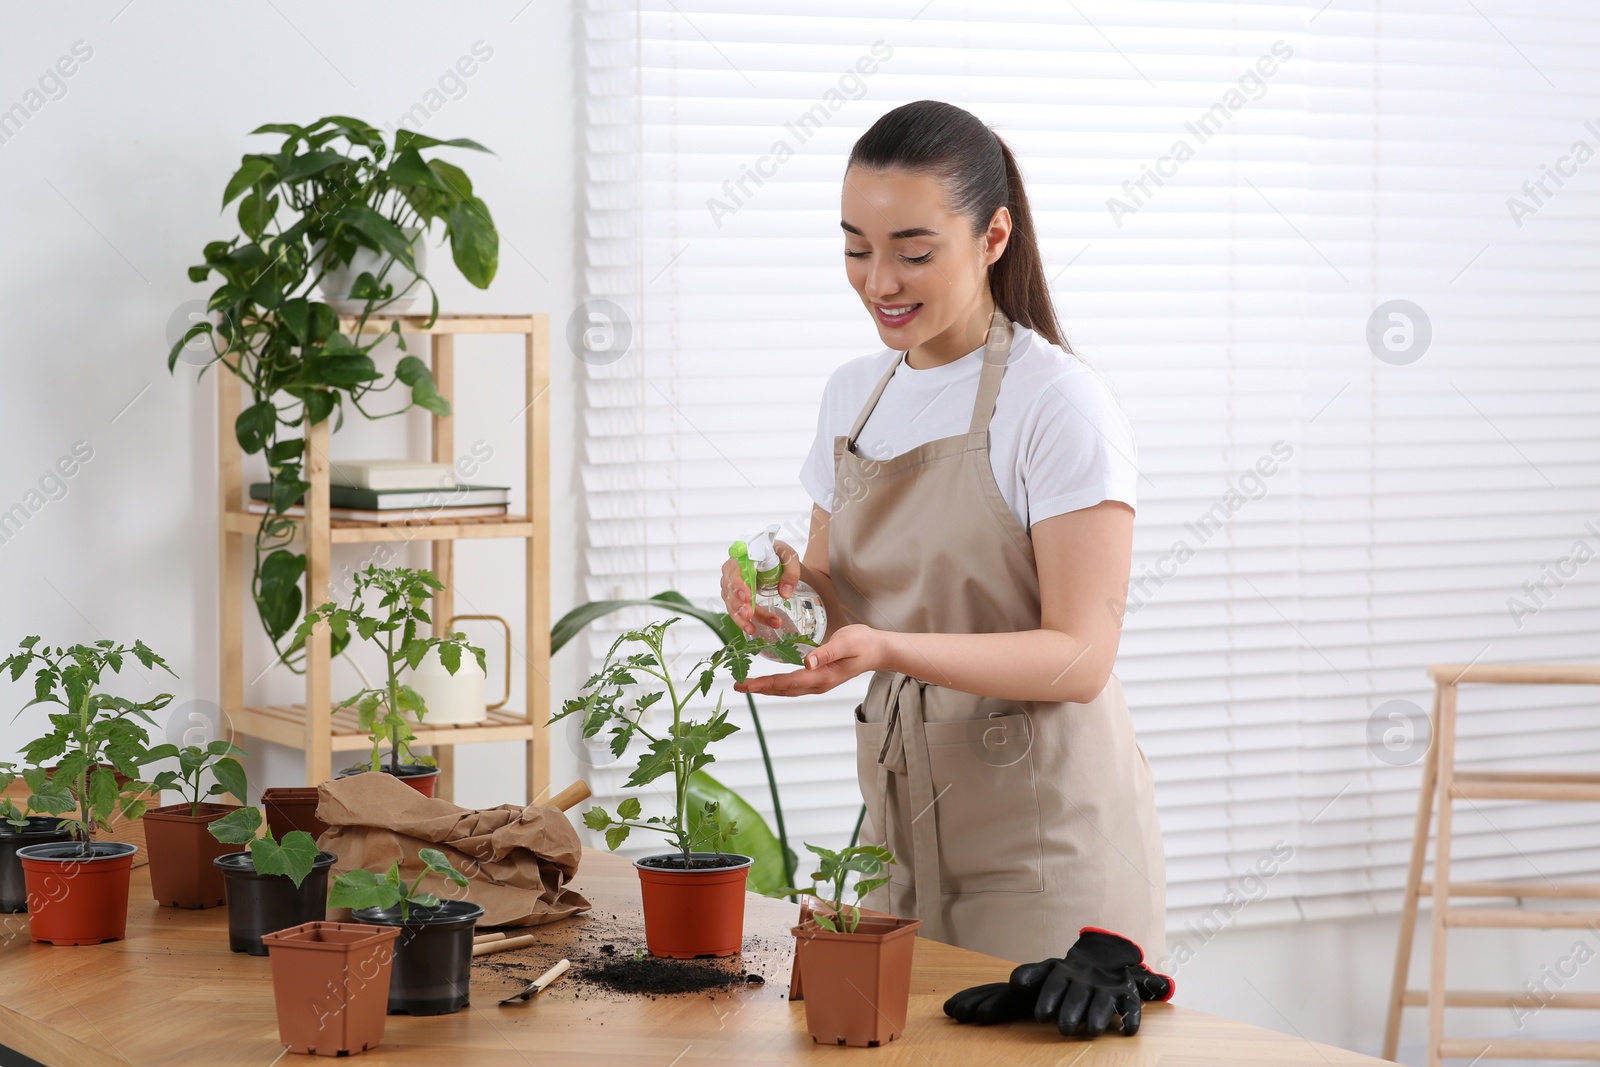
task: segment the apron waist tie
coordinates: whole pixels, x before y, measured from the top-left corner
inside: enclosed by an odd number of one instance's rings
[[[908,813],[917,917],[923,921],[922,935],[944,941],[941,906],[942,890],[938,853],[936,802],[939,798],[935,793],[927,742],[923,704],[926,683],[898,673],[891,684],[885,718],[885,736],[877,761],[881,794],[885,799],[896,794],[889,776],[898,774],[905,777],[911,809]]]

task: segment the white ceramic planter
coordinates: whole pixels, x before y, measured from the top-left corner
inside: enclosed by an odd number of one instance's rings
[[[366,300],[349,297],[350,289],[363,272],[372,273],[376,278],[389,254],[360,247],[350,263],[328,270],[321,279],[319,285],[324,301],[339,313],[358,314],[365,308]],[[396,260],[383,280],[393,285],[397,297],[381,309],[384,314],[407,311],[426,290],[414,273]],[[413,227],[403,231],[411,239],[414,262],[425,275],[427,268],[427,248],[421,229]],[[313,256],[321,256],[321,244],[313,249]]]
[[[464,654],[454,676],[448,673],[439,657],[437,647],[429,650],[404,681],[422,697],[426,709],[424,723],[430,725],[448,725],[484,722],[487,718],[486,695],[486,677],[471,654]]]

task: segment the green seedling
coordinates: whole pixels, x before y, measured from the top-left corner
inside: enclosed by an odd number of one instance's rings
[[[0,671],[7,671],[14,682],[34,667],[35,696],[24,708],[39,704],[56,704],[64,710],[48,714],[52,730],[24,747],[23,756],[29,766],[22,774],[33,795],[27,806],[37,812],[59,817],[76,840],[87,845],[98,828],[119,812],[130,820],[144,813],[150,785],[140,780],[140,767],[150,760],[148,732],[139,720],[156,725],[149,713],[168,706],[173,695],[164,693],[141,703],[97,691],[107,670],[117,675],[128,660],[173,673],[164,660],[138,640],[131,647],[106,640],[60,647],[41,646],[36,635],[22,640],[19,651],[0,662]],[[52,768],[39,766],[49,760],[58,760]]]
[[[431,627],[431,619],[424,605],[443,585],[431,571],[407,568],[380,568],[372,564],[355,576],[350,606],[341,608],[330,601],[308,613],[300,625],[296,640],[304,641],[321,621],[328,624],[334,644],[342,647],[353,631],[383,652],[386,674],[382,685],[363,689],[338,704],[338,708],[356,707],[360,728],[368,732],[372,745],[368,768],[373,772],[381,771],[384,745],[389,745],[390,772],[397,775],[402,764],[436,765],[434,758],[414,756],[409,745],[416,738],[404,713],[411,712],[420,723],[427,710],[418,692],[398,680],[401,667],[415,668],[431,648],[438,648],[440,661],[452,676],[458,670],[464,652],[470,652],[483,670],[486,662],[484,649],[467,643],[465,633],[453,632],[439,636],[426,635],[419,627]]]
[[[801,662],[797,635],[772,644],[738,634],[683,675],[674,678],[664,646],[666,631],[679,620],[678,616],[620,635],[611,647],[601,670],[586,681],[583,695],[565,702],[561,711],[551,717],[552,723],[572,715],[581,715],[582,735],[589,739],[609,727],[611,752],[619,758],[637,736],[648,746],[624,787],[639,788],[670,774],[674,785],[672,815],[643,818],[641,801],[636,797],[624,798],[614,815],[601,806],[589,809],[584,816],[585,826],[604,834],[608,848],[616,850],[635,828],[666,834],[681,855],[686,869],[692,852],[720,852],[737,832],[735,821],[725,816],[716,801],[693,807],[688,801],[690,777],[714,760],[708,746],[737,731],[719,697],[711,717],[701,723],[688,720],[684,713],[691,698],[708,695],[720,671],[727,670],[738,682],[747,678],[752,658],[764,648],[782,648],[795,664]],[[665,729],[646,727],[642,722],[647,710],[665,698],[672,718]],[[631,701],[624,698],[624,687],[638,685],[644,676],[659,681],[665,689],[653,689]],[[643,645],[643,651],[624,652],[623,645]]]
[[[247,846],[255,870],[260,874],[288,876],[297,888],[313,870],[319,852],[315,838],[305,831],[291,831],[283,835],[281,842],[273,840],[270,830],[266,829],[264,815],[259,807],[244,806],[207,825],[210,833],[220,842]]]
[[[854,845],[837,852],[806,843],[806,848],[819,857],[819,869],[810,876],[814,884],[812,890],[793,888],[784,892],[815,896],[825,910],[813,912],[813,917],[820,927],[834,932],[855,933],[861,918],[860,901],[874,890],[888,883],[891,878],[883,873],[886,866],[897,862],[890,851],[879,846]],[[857,902],[851,906],[844,903],[846,883],[851,873],[858,876],[852,887]],[[814,883],[825,883],[825,889],[819,893]]]
[[[161,771],[151,783],[156,790],[178,790],[191,808],[191,815],[200,815],[200,805],[209,797],[231,794],[242,801],[247,796],[246,774],[236,757],[245,755],[244,751],[228,741],[216,740],[205,746],[179,746],[164,744],[151,748],[149,759],[178,758],[179,770]],[[209,789],[202,791],[202,778],[208,771],[215,781]]]
[[[329,901],[330,906],[357,909],[373,907],[386,909],[400,904],[402,921],[408,921],[411,907],[432,908],[439,907],[440,899],[436,894],[418,892],[422,882],[430,873],[440,875],[455,885],[464,887],[468,885],[468,878],[453,867],[448,858],[440,850],[424,848],[417,853],[425,869],[408,887],[401,878],[399,862],[393,864],[382,879],[373,871],[362,869],[354,870],[335,879]]]
[[[11,796],[2,795],[20,776],[15,765],[8,762],[0,762],[0,820],[19,830],[26,829],[31,803],[25,802],[20,808]]]

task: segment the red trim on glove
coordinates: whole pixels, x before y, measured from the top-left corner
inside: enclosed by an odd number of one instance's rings
[[[1140,945],[1118,932],[1095,926],[1084,926],[1079,931],[1080,937],[1085,933],[1094,932],[1117,937],[1133,945],[1139,951],[1140,965],[1144,965],[1144,951]],[[1175,980],[1172,976],[1154,971],[1146,966],[1146,970],[1166,980],[1168,984],[1168,990],[1167,995],[1156,999],[1160,1002],[1170,1001],[1175,994],[1176,986]]]

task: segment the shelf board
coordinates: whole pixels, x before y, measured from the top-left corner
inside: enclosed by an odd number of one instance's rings
[[[366,334],[382,333],[390,329],[393,322],[400,322],[403,334],[527,334],[533,331],[535,320],[543,316],[484,314],[440,314],[432,327],[424,328],[427,318],[427,314],[376,314],[368,317],[362,332]],[[339,319],[341,331],[348,332],[354,328],[359,316],[341,315]]]
[[[534,526],[525,516],[506,515],[459,519],[416,520],[386,525],[339,519],[330,520],[330,541],[334,544],[456,540],[498,538],[525,539],[534,536]],[[245,511],[229,511],[223,516],[224,528],[230,533],[253,537],[260,524],[261,514]],[[303,539],[303,532],[297,529],[295,540]],[[299,528],[303,519],[292,518]]]
[[[530,741],[539,728],[525,720],[522,712],[505,709],[490,711],[484,723],[455,725],[414,725],[415,745],[444,745],[513,740]],[[307,744],[306,711],[303,704],[287,705],[249,706],[227,712],[233,726],[240,734],[299,749]],[[359,728],[354,710],[335,711],[332,717],[332,748],[335,752],[365,750],[371,746],[368,735]]]

